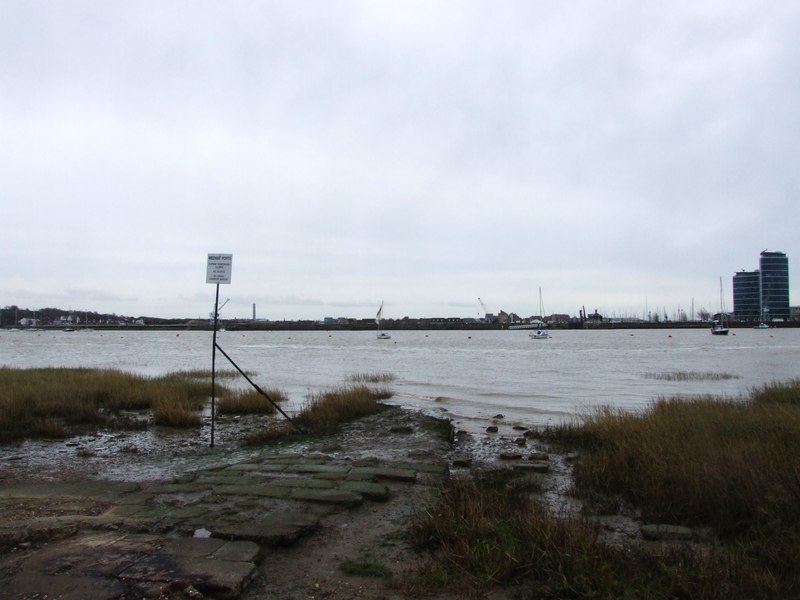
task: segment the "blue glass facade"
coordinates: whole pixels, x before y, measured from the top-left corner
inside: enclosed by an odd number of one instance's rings
[[[789,282],[788,257],[783,252],[773,252],[763,251],[760,260],[762,310],[766,319],[772,320],[777,319],[789,320]]]
[[[762,319],[761,296],[761,279],[759,271],[742,271],[734,274],[733,283],[734,315],[738,321],[757,321]]]
[[[783,252],[770,252],[765,250],[760,256],[760,270],[752,271],[741,271],[735,274],[733,280],[734,312],[736,318],[741,321],[756,321],[789,320],[790,316],[788,257]]]

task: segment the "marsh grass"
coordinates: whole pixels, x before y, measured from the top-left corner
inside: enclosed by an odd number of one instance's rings
[[[155,400],[151,407],[153,415],[153,421],[155,425],[182,428],[197,427],[203,422],[197,404],[187,397],[172,397]]]
[[[724,535],[740,532],[742,527],[777,518],[783,520],[800,507],[800,470],[788,458],[800,453],[800,403],[770,400],[748,401],[704,397],[690,399],[674,398],[657,400],[644,414],[632,414],[606,408],[586,418],[579,432],[565,430],[565,436],[590,451],[575,469],[575,486],[613,495],[620,494],[642,509],[647,519],[708,525]]]
[[[369,372],[367,373],[355,373],[351,374],[347,377],[347,381],[353,383],[371,384],[384,383],[388,383],[393,381],[397,378],[393,374],[381,372]]]
[[[421,557],[418,568],[405,576],[402,586],[407,594],[417,597],[443,589],[474,598],[486,598],[500,586],[516,585],[513,597],[523,599],[591,598],[596,599],[666,599],[720,600],[789,597],[796,582],[776,580],[771,570],[754,561],[752,555],[739,546],[664,545],[657,550],[634,544],[623,547],[605,544],[588,519],[580,515],[552,515],[539,500],[509,480],[511,472],[501,471],[469,478],[454,478],[445,483],[436,501],[415,517],[409,531],[409,541]]]
[[[730,579],[735,573],[746,582],[771,581],[770,588],[779,590],[777,597],[800,586],[796,558],[800,553],[800,527],[796,521],[800,506],[800,467],[795,459],[800,451],[800,379],[786,383],[767,385],[752,391],[749,398],[731,399],[710,397],[659,399],[640,415],[605,408],[584,418],[582,422],[554,428],[543,435],[581,450],[582,457],[573,470],[575,489],[582,496],[620,497],[639,509],[645,521],[709,527],[717,537],[730,567],[722,574]]]
[[[63,437],[71,425],[99,425],[111,422],[122,423],[115,415],[124,410],[153,410],[155,423],[175,425],[199,423],[199,414],[189,418],[185,414],[200,411],[210,394],[209,384],[198,380],[185,373],[174,373],[152,378],[114,370],[53,368],[39,369],[24,369],[0,368],[0,444],[29,437]],[[225,388],[218,387],[219,394],[224,396]]]
[[[341,424],[366,416],[380,412],[385,408],[378,400],[391,398],[391,391],[385,388],[376,388],[371,386],[350,384],[339,386],[329,390],[313,393],[309,396],[307,404],[295,419],[298,424],[308,433],[322,434],[335,432]]]
[[[246,390],[238,390],[229,392],[220,402],[218,406],[218,410],[220,414],[253,414],[270,415],[276,412],[274,405],[266,398],[254,389],[248,389]],[[287,394],[282,390],[273,388],[263,390],[273,402],[285,402],[288,398]]]
[[[306,405],[292,420],[295,425],[301,429],[302,433],[297,430],[293,424],[285,420],[270,421],[263,429],[245,437],[244,444],[250,446],[293,441],[307,436],[332,434],[338,431],[342,424],[383,411],[386,407],[379,400],[390,398],[392,393],[386,388],[363,385],[346,384],[329,389],[308,394]]]
[[[452,479],[446,483],[433,506],[417,515],[410,529],[409,540],[417,551],[424,554],[419,571],[405,579],[404,586],[406,593],[421,595],[443,588],[463,593],[466,597],[484,597],[485,593],[499,585],[526,582],[519,590],[527,589],[530,595],[519,594],[519,598],[602,598],[649,597],[638,593],[664,588],[660,568],[649,564],[649,558],[634,559],[601,543],[587,520],[576,518],[555,518],[523,488],[509,484],[510,471],[500,471],[468,478]],[[640,560],[642,565],[635,569],[632,563]],[[633,586],[636,594],[628,595]]]
[[[182,371],[179,373],[183,376],[194,379],[211,379],[212,375],[212,371],[208,369],[194,369],[192,370]],[[215,369],[214,374],[216,378],[227,379],[232,379],[239,376],[239,372],[233,369]]]
[[[670,371],[672,372],[652,373],[645,373],[644,378],[668,381],[718,381],[734,379],[740,379],[742,376],[723,372],[706,372],[684,371]]]

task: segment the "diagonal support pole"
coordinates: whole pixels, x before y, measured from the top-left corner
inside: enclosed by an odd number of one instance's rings
[[[236,363],[215,341],[215,347],[248,382],[258,393],[268,400],[279,413],[300,433],[305,433],[279,405],[261,388],[239,367]]]

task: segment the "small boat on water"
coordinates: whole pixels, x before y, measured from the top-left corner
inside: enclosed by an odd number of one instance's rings
[[[544,324],[542,321],[540,326],[536,330],[529,333],[529,337],[532,339],[548,339],[551,337],[549,332],[543,328]],[[541,288],[539,288],[539,309],[540,317],[544,318],[544,310],[543,306]]]
[[[754,326],[753,329],[760,330],[765,329],[769,329],[769,327],[766,323],[762,322],[758,323],[760,324]]]
[[[381,330],[381,326],[383,305],[383,301],[382,301],[378,311],[376,317],[375,321],[377,325],[377,330],[376,339],[391,339],[391,336]]]
[[[711,330],[712,335],[728,335],[729,329],[723,325],[720,321],[714,321]]]
[[[725,323],[725,314],[723,294],[722,283],[722,278],[720,278],[720,319],[713,322],[711,330],[712,335],[728,335],[729,331]]]

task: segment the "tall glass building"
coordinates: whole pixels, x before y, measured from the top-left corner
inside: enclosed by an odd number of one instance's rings
[[[785,253],[779,252],[771,252],[764,250],[760,256],[760,270],[752,271],[741,271],[735,274],[733,280],[734,312],[737,319],[741,321],[763,321],[780,319],[788,320],[790,316],[789,303],[789,286],[788,259]]]
[[[773,320],[778,319],[789,320],[789,281],[788,258],[784,252],[769,252],[765,250],[760,254],[761,288],[762,310],[765,319]]]
[[[742,321],[758,321],[762,319],[761,298],[761,280],[760,271],[740,271],[734,275],[733,282],[734,313],[737,320]]]

